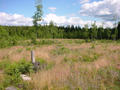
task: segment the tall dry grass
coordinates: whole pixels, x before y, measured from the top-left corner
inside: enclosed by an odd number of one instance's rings
[[[94,42],[85,43],[78,40],[77,41],[73,40],[58,40],[60,39],[56,40],[60,42],[60,43],[50,45],[36,46],[27,46],[29,47],[18,46],[12,47],[8,49],[1,49],[0,52],[0,60],[9,59],[13,61],[17,61],[23,58],[27,59],[25,60],[30,60],[30,52],[31,48],[35,47],[34,49],[36,58],[42,58],[46,60],[48,62],[54,62],[55,64],[52,69],[46,70],[40,70],[39,72],[31,74],[32,79],[29,83],[34,87],[34,90],[118,90],[120,89],[119,85],[119,70],[115,68],[117,64],[120,63],[120,56],[119,58],[120,52],[120,44],[113,42],[115,43],[102,43],[98,41]],[[84,56],[88,56],[87,59],[90,60],[89,58],[94,56],[97,55],[94,60],[90,61],[84,61]],[[64,59],[67,58],[67,61]]]

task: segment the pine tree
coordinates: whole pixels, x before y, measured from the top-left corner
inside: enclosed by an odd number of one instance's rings
[[[118,39],[120,39],[120,22],[119,22],[117,27],[118,31]]]

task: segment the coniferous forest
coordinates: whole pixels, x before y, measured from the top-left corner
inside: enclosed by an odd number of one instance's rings
[[[31,40],[42,39],[78,39],[93,40],[97,39],[98,40],[104,39],[109,40],[119,40],[120,38],[120,21],[117,26],[118,27],[110,28],[104,28],[101,26],[102,27],[97,27],[95,23],[91,25],[90,29],[87,24],[83,27],[77,26],[65,26],[67,27],[63,26],[55,26],[53,22],[51,21],[49,25],[40,26],[42,25],[40,25],[36,27],[37,26],[0,26],[0,47],[2,48],[8,46],[14,45],[18,42],[16,41],[23,40],[28,40],[33,39]]]

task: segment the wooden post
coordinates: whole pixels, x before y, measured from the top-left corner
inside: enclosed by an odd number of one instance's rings
[[[32,49],[31,54],[31,59],[33,64],[35,64],[35,60],[34,51]]]

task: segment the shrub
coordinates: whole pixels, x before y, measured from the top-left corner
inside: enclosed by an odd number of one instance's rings
[[[20,81],[21,83],[21,79],[22,80],[20,76],[21,72],[20,74],[17,64],[15,64],[15,63],[10,65],[6,68],[5,73],[6,75],[5,76],[4,85],[5,87],[9,85],[17,85]]]
[[[56,43],[52,40],[41,40],[37,42],[39,43],[37,44],[42,45],[50,45]]]
[[[88,55],[84,55],[83,57],[82,55],[82,61],[89,62],[91,62],[95,60],[93,59],[89,56]]]
[[[77,44],[80,44],[85,43],[85,40],[75,40],[73,41]]]
[[[24,60],[22,60],[18,62],[10,63],[6,61],[5,61],[0,64],[2,69],[6,69],[4,70],[5,74],[3,82],[3,85],[0,86],[0,89],[2,87],[6,87],[10,85],[12,85],[16,86],[21,83],[23,83],[22,78],[21,80],[20,74],[24,74],[31,73],[33,70],[33,64],[32,66],[31,62],[29,62],[23,59]]]
[[[5,48],[9,46],[10,46],[9,41],[4,39],[0,40],[0,48]]]
[[[83,55],[82,57],[82,61],[88,62],[92,62],[96,60],[97,60],[100,55],[95,53],[91,54],[93,55]]]
[[[16,50],[18,51],[16,52],[20,53],[24,50],[21,48],[20,48]]]
[[[0,69],[2,70],[8,67],[11,63],[9,60],[4,60],[0,62]]]
[[[4,90],[3,84],[1,82],[0,85],[0,90]]]
[[[95,45],[93,43],[91,46],[91,49],[95,49]]]
[[[64,62],[68,63],[69,64],[73,64],[74,62],[78,62],[78,59],[76,58],[70,58],[64,57]]]
[[[35,50],[37,48],[35,47],[27,47],[26,50],[27,51]]]
[[[40,63],[40,69],[46,69],[47,70],[52,68],[55,64],[54,62],[49,62],[49,63],[45,61],[45,60],[41,58],[37,58],[36,61]]]
[[[52,68],[55,64],[54,62],[49,62],[47,65],[46,70],[47,68],[47,70]]]
[[[90,39],[85,39],[85,42],[88,43],[92,42],[92,40]]]
[[[58,48],[54,50],[51,52],[55,55],[62,55],[70,52],[70,50],[69,49],[62,46],[63,47],[56,47]]]
[[[31,43],[35,45],[37,44],[37,42],[36,38],[31,38]]]
[[[23,59],[22,61],[21,59],[21,61],[17,63],[17,67],[20,73],[24,74],[33,72],[33,67],[32,63],[27,61]]]
[[[41,64],[47,64],[47,63],[44,59],[40,58],[38,58],[35,60]]]

